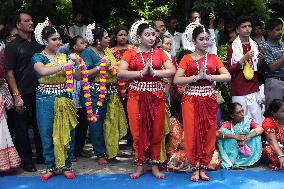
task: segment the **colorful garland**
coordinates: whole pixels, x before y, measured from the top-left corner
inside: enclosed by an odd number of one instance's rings
[[[67,66],[65,67],[66,75],[66,91],[69,93],[73,92],[73,77],[72,66],[70,65],[71,66]]]
[[[81,73],[83,89],[85,101],[85,105],[87,113],[87,117],[90,122],[96,122],[98,117],[97,115],[93,113],[92,106],[90,88],[90,84],[88,80],[88,71],[85,63],[83,59],[77,54],[75,54],[75,58],[79,61],[81,69]],[[67,92],[72,92],[73,90],[73,82],[72,69],[72,65],[71,67],[71,72],[70,69],[68,65],[65,69],[66,69],[66,77],[67,79],[66,84],[67,88]],[[72,77],[72,82],[71,84],[70,80]],[[72,56],[74,56],[74,54],[69,55]],[[70,71],[71,73],[71,76],[70,75]]]

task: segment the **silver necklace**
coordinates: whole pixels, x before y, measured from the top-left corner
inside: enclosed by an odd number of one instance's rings
[[[146,66],[146,63],[143,56],[142,57],[142,52],[139,46],[138,50],[142,60],[143,65]],[[151,52],[150,61],[151,67],[153,64],[152,65],[153,62],[153,58],[152,60],[153,52],[153,48],[151,48]]]

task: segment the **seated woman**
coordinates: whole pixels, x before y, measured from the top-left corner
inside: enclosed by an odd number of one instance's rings
[[[275,170],[283,169],[284,167],[284,112],[284,100],[274,99],[269,105],[268,109],[267,110],[264,114],[265,118],[262,125],[266,136],[267,142],[267,146],[264,147],[262,152],[263,154],[264,160],[266,160],[269,164],[269,168]]]
[[[259,160],[261,156],[261,135],[264,129],[261,127],[254,121],[249,117],[244,115],[244,111],[242,107],[239,103],[230,103],[228,110],[232,121],[227,121],[223,123],[221,127],[217,132],[217,136],[218,140],[217,142],[221,159],[221,167],[227,169],[231,168],[247,166],[251,166]]]

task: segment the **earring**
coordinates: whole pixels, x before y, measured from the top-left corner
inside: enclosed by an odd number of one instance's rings
[[[101,45],[100,41],[98,41],[97,44],[98,47],[102,46]]]
[[[138,38],[138,44],[141,44],[141,38]]]

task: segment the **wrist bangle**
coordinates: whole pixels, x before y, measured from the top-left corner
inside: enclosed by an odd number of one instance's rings
[[[157,71],[155,69],[153,72],[153,77],[156,77],[157,75]]]
[[[222,135],[223,140],[225,137],[224,132]]]
[[[143,73],[141,69],[139,72],[139,76],[142,78],[143,77]]]
[[[197,76],[193,75],[193,82],[196,82],[196,77]]]
[[[282,155],[278,155],[277,158],[280,159],[282,157],[284,157],[284,154],[280,154]]]
[[[60,69],[61,67],[61,71],[64,71],[65,66],[63,65],[65,64],[61,64]]]
[[[15,96],[20,96],[22,95],[18,92],[16,92],[11,95]]]
[[[95,69],[100,70],[100,66],[96,66]]]

